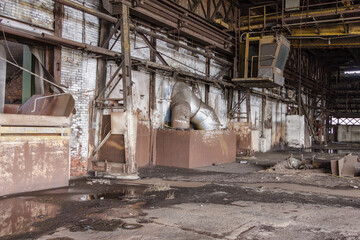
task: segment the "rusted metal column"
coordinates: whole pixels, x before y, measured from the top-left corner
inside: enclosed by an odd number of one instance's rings
[[[240,104],[239,109],[239,113],[237,115],[237,121],[240,122],[241,120],[241,101],[242,103],[241,99],[242,95],[241,97],[241,91],[239,90],[237,91],[238,95],[238,99],[237,100],[238,104]]]
[[[234,89],[230,88],[228,88],[228,96],[227,105],[228,103],[227,108],[228,112],[230,112],[233,106],[233,101]]]
[[[150,84],[149,93],[150,98],[149,101],[150,105],[150,109],[156,109],[156,74],[153,70],[150,74]],[[151,38],[150,40],[152,47],[153,45],[154,49],[150,49],[150,61],[155,62],[156,62],[156,38],[152,37]],[[150,114],[150,111],[149,112]]]
[[[136,164],[136,160],[135,155],[136,155],[137,125],[137,115],[133,112],[132,89],[131,64],[130,45],[130,29],[129,22],[130,18],[129,13],[129,6],[123,3],[121,5],[121,46],[123,59],[122,68],[123,92],[123,98],[126,115],[126,130],[124,136],[125,153],[126,165],[126,174],[137,173]]]
[[[130,44],[130,39],[129,16],[129,8],[130,7],[125,4],[121,4],[122,12],[121,21],[122,21],[121,28],[121,45],[123,60],[122,70],[123,80],[123,91],[124,105],[126,110],[132,110],[132,90],[131,71],[131,67]]]
[[[244,74],[244,78],[246,79],[248,78],[249,58],[249,33],[246,34],[245,50],[245,62],[244,67],[245,65]]]
[[[92,132],[94,137],[93,140],[94,147],[99,146],[99,145],[103,139],[101,139],[102,133],[101,124],[102,126],[102,118],[103,114],[102,109],[96,107],[96,99],[103,97],[103,95],[106,83],[106,79],[107,67],[106,69],[107,61],[100,57],[97,61],[97,69],[96,84],[95,95],[96,97],[92,104],[92,122],[96,124],[94,127],[92,125]],[[107,49],[109,44],[108,43],[104,45],[106,39],[110,32],[111,24],[103,19],[100,19],[100,23],[99,46],[103,46]]]
[[[6,77],[6,69],[7,65],[6,62],[2,61],[0,63],[0,101],[0,114],[4,112],[5,96]],[[6,51],[3,45],[1,43],[0,46],[0,55],[1,57],[6,58]]]
[[[64,14],[64,7],[61,3],[55,2],[54,9],[54,23],[55,21],[54,28],[54,35],[58,37],[62,37],[62,30],[63,26],[62,22]],[[61,48],[56,46],[54,48],[54,59],[53,74],[55,82],[60,83],[61,79]]]
[[[322,133],[323,139],[318,139],[320,140],[320,144],[321,146],[324,142],[324,145],[326,145],[326,120],[325,105],[324,92],[321,96],[321,127],[320,132]]]
[[[106,84],[106,60],[101,58],[100,57],[97,61],[97,81],[96,92],[96,96],[100,97],[102,96],[98,96],[103,90]],[[101,46],[104,48],[108,49],[109,43],[106,43],[106,39],[107,37],[110,33],[111,24],[104,20],[100,19],[100,29],[99,42],[99,46]]]
[[[264,133],[265,125],[266,115],[265,117],[266,113],[266,104],[267,104],[266,100],[266,96],[263,96],[262,99],[262,108],[261,112],[262,110],[261,121],[261,133],[260,137],[263,138],[265,138]],[[263,91],[264,93],[264,88]]]
[[[301,50],[299,47],[298,54],[298,71],[300,72],[299,76],[298,89],[298,97],[297,95],[298,99],[297,98],[298,102],[298,113],[299,115],[303,115],[303,112],[301,107],[301,103],[302,99],[301,94],[302,76],[302,67],[301,60],[302,62],[301,55]]]
[[[246,108],[247,118],[247,122],[251,122],[251,109],[250,100],[251,96],[250,93],[250,89],[248,89],[246,93]]]
[[[150,130],[149,134],[150,134],[149,155],[149,162],[151,166],[154,164],[155,157],[154,155],[155,151],[154,150],[156,135],[156,130],[153,123],[152,118],[152,114],[157,107],[156,102],[156,72],[151,70],[150,75],[149,96],[149,114],[150,126]],[[156,38],[152,37],[150,37],[150,42],[154,49],[150,48],[150,61],[155,62],[156,62],[156,48],[157,43]]]
[[[208,104],[209,102],[209,94],[210,88],[209,84],[205,84],[205,103]],[[210,76],[210,58],[207,58],[206,61],[206,70],[205,68],[206,73],[206,77],[209,78]]]

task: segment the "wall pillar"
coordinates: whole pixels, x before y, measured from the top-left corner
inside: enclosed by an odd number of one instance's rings
[[[0,113],[2,113],[4,112],[5,96],[6,76],[6,66],[8,64],[4,61],[0,61]],[[6,59],[6,51],[2,44],[1,46],[0,44],[0,55],[1,57]]]

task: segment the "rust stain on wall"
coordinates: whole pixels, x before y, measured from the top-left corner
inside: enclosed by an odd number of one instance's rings
[[[236,150],[237,154],[242,155],[250,155],[253,153],[251,145],[252,141],[251,134],[251,123],[247,122],[230,122],[229,124],[229,128],[233,130],[236,134]]]
[[[150,130],[147,123],[139,121],[138,123],[137,132],[136,161],[138,167],[148,166],[150,163]]]

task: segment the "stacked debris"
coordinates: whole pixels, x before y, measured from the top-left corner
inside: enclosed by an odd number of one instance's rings
[[[331,163],[331,171],[333,176],[348,177],[360,176],[360,166],[359,157],[356,155],[352,155],[351,153],[338,160],[332,160]]]

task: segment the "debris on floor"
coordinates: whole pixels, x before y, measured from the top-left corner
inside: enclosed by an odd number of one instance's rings
[[[287,159],[280,161],[274,165],[271,169],[273,170],[290,169],[312,169],[314,165],[310,164],[306,163],[307,162],[303,159],[303,155],[301,160],[293,157],[292,153]]]

